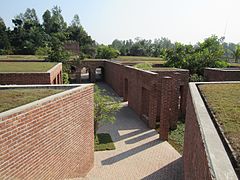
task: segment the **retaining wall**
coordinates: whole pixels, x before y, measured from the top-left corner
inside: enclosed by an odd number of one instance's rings
[[[204,71],[204,79],[205,77],[206,81],[212,82],[210,81],[240,81],[240,68],[222,68],[224,69],[218,68],[205,68]]]
[[[56,65],[48,71],[46,72],[0,72],[0,84],[3,85],[21,85],[40,84],[62,84],[62,63],[59,63]]]
[[[65,179],[83,176],[92,168],[94,156],[94,137],[93,114],[94,110],[93,99],[93,85],[80,85],[80,87],[72,86],[37,86],[41,88],[67,88],[72,87],[72,89],[48,97],[8,111],[0,113],[0,179]],[[11,86],[11,88],[19,88],[19,86]],[[29,86],[32,88],[35,86]]]

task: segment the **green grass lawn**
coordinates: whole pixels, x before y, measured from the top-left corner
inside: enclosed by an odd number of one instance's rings
[[[240,164],[240,84],[208,84],[206,85],[199,85],[199,88],[207,103],[209,107],[213,113],[216,118],[217,121],[220,125],[223,130],[225,135],[230,143],[232,147],[237,154],[237,160]]]
[[[37,60],[44,60],[45,57],[41,56],[29,55],[0,55],[0,60],[32,60],[30,61]]]
[[[54,94],[62,92],[63,91],[65,90],[60,89],[42,89],[33,88],[29,89],[4,89],[0,90],[0,113],[17,107],[31,102],[35,101]]]
[[[163,60],[162,58],[154,57],[150,57],[136,56],[120,56],[114,59],[117,59],[115,60],[124,61],[163,61]]]
[[[0,62],[0,72],[46,72],[51,69],[51,68],[57,64],[58,63],[42,62]]]
[[[105,133],[99,133],[101,134],[97,134],[95,138],[95,151],[101,151],[110,150],[114,150],[115,148],[115,146],[112,140],[110,135]]]
[[[183,122],[179,121],[178,121],[177,125],[177,129],[172,131],[170,131],[169,136],[168,142],[181,154],[183,154],[184,140],[184,136],[185,124]]]
[[[112,60],[116,60],[119,61],[123,63],[142,63],[147,61],[148,63],[157,64],[164,64],[165,62],[162,58],[154,57],[150,57],[134,56],[120,56]]]

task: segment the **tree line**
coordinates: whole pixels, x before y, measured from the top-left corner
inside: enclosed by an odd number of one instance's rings
[[[0,18],[0,54],[20,54],[24,55],[45,54],[51,54],[54,56],[53,52],[60,51],[63,49],[63,43],[66,41],[77,41],[79,44],[81,53],[87,57],[94,57],[96,52],[96,48],[97,44],[88,34],[80,23],[78,14],[74,15],[73,19],[70,25],[65,22],[63,16],[62,16],[60,7],[56,6],[51,9],[51,11],[47,10],[43,13],[42,18],[42,24],[37,16],[35,9],[28,8],[24,13],[21,13],[13,18],[12,22],[14,26],[12,29],[6,26],[2,18]]]
[[[169,50],[178,48],[180,44],[184,45],[183,44],[178,42],[174,43],[170,40],[167,38],[163,37],[158,39],[153,40],[149,40],[138,38],[126,40],[121,40],[115,39],[110,46],[118,50],[122,56],[141,56],[158,57],[165,58]],[[238,62],[238,61],[240,57],[240,44],[228,43],[224,42],[224,38],[221,38],[220,44],[218,45],[222,47],[223,51],[221,58],[230,61]],[[186,47],[190,46],[194,47],[198,46],[200,42],[194,45],[186,45]]]

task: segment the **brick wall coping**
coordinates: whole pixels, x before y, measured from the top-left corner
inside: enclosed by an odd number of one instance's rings
[[[62,63],[57,63],[57,64],[47,71],[47,73],[50,73],[54,71],[58,68],[59,68],[60,65],[62,68]]]
[[[0,72],[0,74],[52,74],[50,73],[56,70],[54,69],[56,69],[60,66],[62,66],[62,63],[57,63],[57,64],[47,71],[45,72]]]
[[[208,160],[209,166],[213,179],[225,180],[226,179],[234,179],[238,180],[229,158],[220,138],[216,129],[215,128],[211,118],[204,103],[198,90],[197,85],[203,84],[205,83],[189,83],[189,88],[192,98],[192,100],[196,115],[202,139],[205,149],[206,155]],[[212,82],[211,82],[207,84],[212,84],[217,82]],[[229,83],[234,83],[232,82],[226,82]],[[224,83],[222,82],[218,82],[219,83]]]
[[[66,91],[61,92],[44,98],[27,104],[14,108],[4,112],[0,113],[0,122],[1,122],[3,118],[11,115],[17,113],[21,112],[25,110],[33,108],[58,98],[72,93],[78,91],[84,90],[86,88],[90,86],[93,86],[93,84],[69,84],[65,85],[4,85],[0,85],[0,89],[13,89],[22,88],[20,89],[27,88],[37,88],[62,89],[66,89]]]
[[[123,65],[124,66],[128,68],[132,69],[143,72],[155,75],[157,75],[157,73],[153,72],[150,70],[145,70],[134,67],[133,66]]]
[[[204,68],[207,70],[222,71],[226,71],[224,72],[228,71],[232,71],[230,72],[235,71],[240,72],[240,68],[236,67],[237,68]]]

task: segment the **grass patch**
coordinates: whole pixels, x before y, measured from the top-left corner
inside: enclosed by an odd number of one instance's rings
[[[27,55],[0,55],[0,60],[32,60],[30,61],[37,60],[44,60],[45,57],[43,56]]]
[[[57,89],[38,89],[34,88],[36,89],[6,89],[0,90],[0,113],[17,107],[34,101],[38,100],[51,95],[64,91],[65,90]]]
[[[179,121],[178,121],[177,125],[177,129],[173,131],[170,131],[169,136],[168,142],[182,155],[183,154],[184,140],[184,136],[185,124],[183,122]]]
[[[101,151],[110,150],[114,150],[115,148],[115,146],[110,135],[106,133],[99,133],[101,134],[97,134],[95,137],[95,151]]]
[[[116,58],[115,59],[115,60],[122,61],[131,61],[129,62],[134,61],[163,61],[163,59],[158,57],[151,57],[137,56],[120,56]]]
[[[152,64],[151,64],[147,62],[143,63],[140,63],[133,66],[137,68],[139,69],[146,70],[151,70],[152,68]]]
[[[225,135],[237,155],[237,160],[239,164],[240,162],[240,118],[239,120],[240,114],[240,84],[210,84],[206,85],[199,85],[199,88],[207,103],[209,107],[213,113],[224,132]]]
[[[58,63],[42,62],[0,62],[0,72],[46,72],[51,69],[51,68],[57,64]]]

